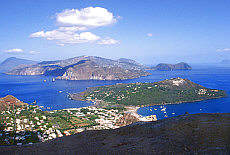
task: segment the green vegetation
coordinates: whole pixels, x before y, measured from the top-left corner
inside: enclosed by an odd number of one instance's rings
[[[75,129],[80,127],[84,127],[93,126],[95,123],[92,121],[96,119],[91,119],[90,115],[89,117],[85,116],[84,118],[86,119],[82,119],[81,117],[74,116],[67,111],[65,110],[59,110],[53,113],[50,113],[47,115],[50,122],[55,126],[62,131],[62,130]]]
[[[226,96],[225,91],[219,90],[209,89],[194,83],[186,79],[177,78],[175,79],[165,80],[160,82],[152,83],[140,83],[124,84],[120,84],[108,86],[104,86],[91,88],[84,93],[83,98],[85,100],[102,100],[108,102],[112,104],[127,105],[133,105],[137,106],[144,105],[156,105],[173,103],[192,102],[202,100],[217,98],[224,97]]]
[[[70,111],[65,110],[51,111],[52,112],[46,111],[42,111],[38,106],[28,105],[23,109],[16,107],[14,109],[10,108],[4,111],[0,111],[0,145],[9,145],[20,144],[36,143],[42,140],[37,137],[41,136],[45,138],[48,134],[47,133],[48,130],[57,131],[55,130],[60,130],[63,135],[64,131],[68,130],[72,133],[77,132],[72,129],[83,128],[94,126],[98,124],[93,121],[99,117],[95,115],[88,115],[81,117],[74,116]],[[75,113],[81,111],[75,110]],[[15,123],[15,127],[14,126]],[[15,128],[15,132],[14,129]]]
[[[119,106],[112,107],[105,104],[106,108],[98,107],[89,107],[69,109],[49,111],[42,111],[39,106],[33,104],[31,105],[21,102],[13,96],[9,95],[3,98],[0,98],[0,145],[19,145],[30,144],[38,142],[42,142],[53,139],[58,137],[67,136],[87,130],[115,129],[119,127],[119,123],[118,125],[117,122],[123,115],[118,112],[123,109]]]

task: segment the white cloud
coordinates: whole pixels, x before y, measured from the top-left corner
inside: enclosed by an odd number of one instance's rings
[[[83,43],[92,42],[100,39],[100,37],[90,32],[85,32],[79,33],[79,34],[72,31],[60,31],[60,29],[56,29],[58,30],[48,31],[46,32],[42,31],[31,34],[30,37],[36,38],[39,37],[45,38],[47,40],[53,40],[57,42],[60,46],[64,46],[66,44],[74,44]]]
[[[153,36],[152,33],[148,33],[147,35],[148,37],[152,37]]]
[[[78,31],[82,31],[86,29],[85,27],[59,27],[59,30],[62,31],[70,31],[74,32]]]
[[[68,9],[56,14],[56,20],[58,25],[66,27],[77,27],[80,29],[85,29],[98,27],[110,25],[116,22],[117,21],[111,12],[110,13],[107,9],[99,7],[89,7],[78,10],[79,9],[74,9],[70,10]]]
[[[107,39],[103,39],[98,42],[98,44],[109,45],[114,44],[118,44],[119,42],[120,41],[109,38],[105,38]]]
[[[230,48],[225,48],[223,49],[217,49],[217,52],[230,52]]]
[[[110,38],[108,38],[102,39],[101,37],[94,34],[90,32],[78,32],[80,31],[84,31],[93,28],[105,26],[110,25],[117,22],[116,18],[114,17],[112,13],[107,10],[107,9],[99,7],[89,7],[78,10],[79,9],[74,9],[70,10],[68,9],[56,14],[56,21],[59,27],[57,29],[49,31],[41,31],[33,33],[29,36],[32,38],[43,38],[47,40],[51,40],[55,41],[58,45],[63,46],[67,44],[73,44],[86,43],[98,41],[98,44],[115,44],[119,42],[115,40]],[[119,15],[117,18],[121,18]]]
[[[10,53],[22,53],[24,51],[22,49],[16,48],[15,49],[5,50],[3,50],[3,52]]]
[[[34,55],[41,53],[40,52],[32,50],[28,52],[31,54]]]

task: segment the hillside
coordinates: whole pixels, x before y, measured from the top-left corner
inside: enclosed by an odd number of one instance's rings
[[[87,131],[71,136],[59,138],[42,143],[32,144],[34,145],[19,146],[1,147],[0,154],[157,154],[155,155],[162,154],[230,154],[229,140],[230,134],[229,130],[230,126],[230,114],[196,114],[190,115],[188,114],[175,117],[154,122],[144,123],[138,123],[128,126],[113,130]]]
[[[180,63],[175,64],[171,64],[161,63],[156,66],[157,67],[153,67],[150,69],[155,70],[165,71],[180,70],[189,70],[193,68],[186,63],[182,62]]]
[[[14,107],[19,107],[27,105],[27,104],[22,102],[13,96],[11,95],[7,95],[6,97],[0,98],[0,111],[6,110],[13,107],[14,104]]]
[[[126,105],[143,106],[152,105],[173,104],[187,102],[191,102],[210,99],[216,98],[225,97],[226,95],[225,91],[221,90],[212,89],[206,88],[187,79],[177,78],[171,79],[153,83],[141,83],[121,84],[88,88],[86,91],[80,94],[73,94],[69,96],[73,99],[79,100],[79,99],[83,100],[96,101],[101,100],[106,102],[110,104]]]
[[[28,66],[15,69],[7,73],[11,75],[50,75],[55,76],[59,79],[70,80],[88,80],[92,79],[97,80],[115,80],[130,79],[137,78],[141,76],[146,76],[151,74],[143,70],[146,67],[132,60],[126,59],[112,60],[99,57],[91,56],[81,56],[64,60],[50,61],[45,61],[38,64],[32,66]]]
[[[30,60],[22,59],[14,57],[9,57],[11,58],[8,58],[1,63],[0,66],[0,72],[7,72],[13,69],[14,68],[15,68],[22,65],[29,65],[38,63],[38,62]]]

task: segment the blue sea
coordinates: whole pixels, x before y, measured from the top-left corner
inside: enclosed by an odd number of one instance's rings
[[[3,97],[7,95],[13,95],[22,101],[29,103],[36,101],[39,106],[44,106],[43,110],[57,110],[69,108],[77,108],[91,105],[91,103],[82,101],[77,101],[71,100],[67,97],[69,93],[76,93],[84,91],[88,87],[108,85],[119,83],[151,82],[159,81],[176,77],[186,78],[194,82],[209,88],[226,90],[228,97],[224,98],[203,101],[191,103],[187,103],[171,105],[166,105],[165,107],[158,106],[145,107],[138,109],[138,113],[143,116],[153,115],[157,115],[157,119],[163,119],[167,117],[171,117],[183,114],[187,112],[191,114],[198,113],[225,113],[230,112],[230,67],[226,67],[215,65],[196,65],[198,66],[193,66],[193,70],[185,71],[150,71],[153,75],[130,80],[110,81],[98,81],[94,80],[80,81],[76,81],[56,80],[55,82],[51,82],[53,77],[41,76],[14,76],[10,75],[0,74],[0,97]],[[165,111],[160,110],[163,108],[165,108]]]

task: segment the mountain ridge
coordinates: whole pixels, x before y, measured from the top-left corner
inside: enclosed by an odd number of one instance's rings
[[[7,72],[7,74],[14,75],[48,75],[57,76],[57,79],[68,80],[92,80],[90,79],[97,80],[120,80],[137,78],[141,76],[146,76],[151,74],[144,70],[146,67],[138,63],[133,60],[121,58],[122,59],[114,60],[93,56],[80,56],[63,60],[51,61],[44,61],[34,65],[18,68]]]

